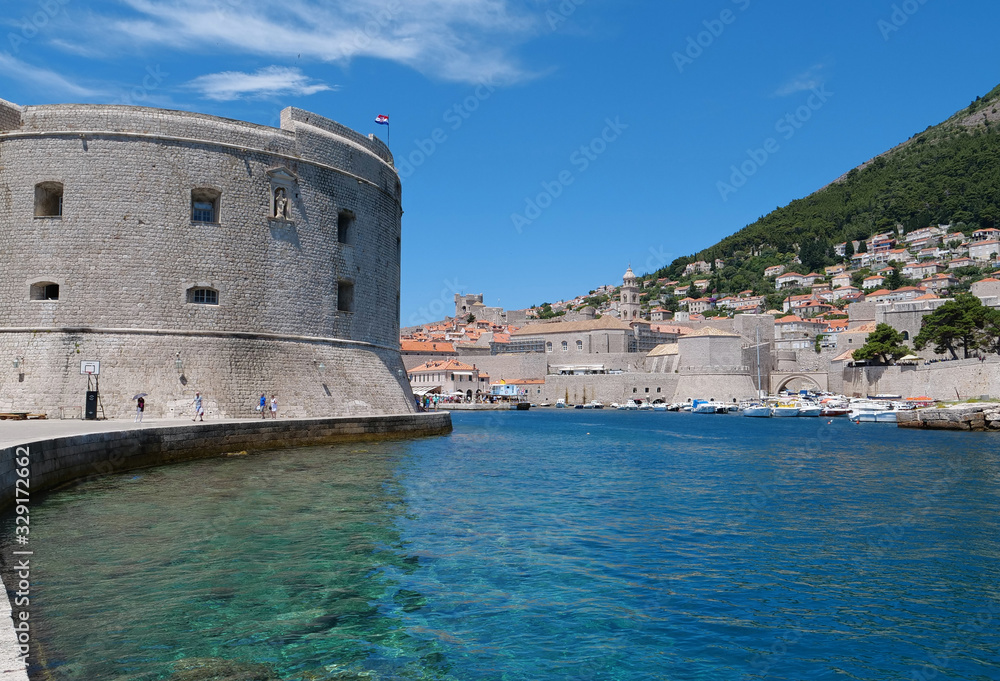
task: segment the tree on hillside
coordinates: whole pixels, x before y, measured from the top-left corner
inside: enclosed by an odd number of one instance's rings
[[[867,253],[867,241],[863,239],[859,240],[859,246],[857,250],[857,253]]]
[[[851,258],[855,253],[855,252],[852,240],[848,239],[845,246],[845,259],[849,262]]]
[[[831,248],[829,242],[819,239],[812,239],[804,242],[800,248],[799,253],[799,258],[803,266],[809,272],[813,272],[819,270],[832,262],[831,253]]]
[[[977,347],[988,353],[995,354],[1000,354],[1000,310],[985,308],[984,318],[982,327],[976,331],[975,338]]]
[[[888,324],[879,323],[873,332],[869,334],[864,345],[853,353],[854,360],[869,360],[876,359],[883,364],[887,364],[892,360],[898,359],[910,353],[904,342],[903,335]]]
[[[892,273],[885,277],[884,284],[887,289],[894,290],[901,288],[905,283],[899,264],[895,262],[890,263],[893,269]]]
[[[921,331],[914,340],[914,346],[920,350],[932,343],[936,353],[950,353],[953,359],[958,359],[957,349],[962,348],[964,358],[968,358],[970,351],[980,347],[996,347],[988,335],[994,327],[1000,326],[999,313],[983,306],[978,298],[969,294],[961,294],[923,318]]]

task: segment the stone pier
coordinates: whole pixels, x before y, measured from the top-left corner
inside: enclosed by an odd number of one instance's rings
[[[966,404],[945,408],[926,409],[897,412],[898,427],[905,428],[971,431],[1000,431],[1000,404],[996,403],[979,404]]]

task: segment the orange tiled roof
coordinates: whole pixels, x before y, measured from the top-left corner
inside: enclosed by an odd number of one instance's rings
[[[418,367],[411,369],[408,373],[419,373],[435,371],[475,371],[475,367],[453,359],[446,360],[431,360]]]
[[[417,340],[402,340],[400,344],[401,346],[401,352],[427,352],[450,353],[454,354],[456,351],[454,347],[451,343],[439,343]]]

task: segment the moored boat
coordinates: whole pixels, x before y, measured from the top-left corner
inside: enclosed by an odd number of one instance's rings
[[[699,414],[723,414],[728,413],[730,405],[710,400],[696,400],[692,403],[691,412]]]
[[[772,408],[768,405],[761,403],[750,403],[743,405],[741,411],[743,416],[747,417],[762,418],[768,418],[772,417]]]
[[[804,400],[800,400],[797,405],[799,409],[798,417],[819,417],[822,412],[822,406],[812,401]]]
[[[799,414],[799,408],[797,404],[793,403],[780,403],[775,405],[772,411],[773,417],[797,417]]]
[[[891,404],[879,401],[870,400],[852,400],[849,418],[857,423],[864,422],[891,423],[897,422],[897,414]]]

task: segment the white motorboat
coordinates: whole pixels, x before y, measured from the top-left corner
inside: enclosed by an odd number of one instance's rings
[[[765,418],[770,418],[772,415],[772,410],[770,406],[762,403],[749,403],[742,406],[742,415],[746,417]]]
[[[566,400],[563,398],[558,398],[556,403],[555,406],[557,408],[565,408],[567,407]]]
[[[605,405],[599,401],[598,400],[594,400],[589,403],[589,404],[587,408],[599,409],[603,409]]]
[[[667,411],[668,405],[664,402],[653,403],[652,407],[654,411],[663,412]]]
[[[638,409],[641,410],[648,411],[653,410],[653,406],[652,403],[648,402],[642,402],[642,403],[638,405]]]
[[[729,412],[730,405],[724,403],[712,401],[695,400],[691,409],[692,413],[703,414],[725,414]]]
[[[772,413],[774,417],[797,417],[799,414],[799,407],[797,403],[780,403],[774,406]]]
[[[891,404],[872,400],[853,400],[850,405],[851,409],[849,416],[852,421],[859,422],[897,423],[897,414]]]
[[[822,412],[822,406],[814,402],[807,400],[799,400],[798,405],[799,411],[798,416],[803,417],[819,417]]]
[[[618,407],[627,410],[638,410],[639,407],[635,401],[630,399],[624,406],[625,407]]]

